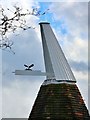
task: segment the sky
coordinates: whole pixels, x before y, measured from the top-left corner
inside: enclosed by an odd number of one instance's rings
[[[54,2],[51,0],[47,2],[47,0],[42,2],[42,0],[24,0],[20,0],[18,4],[18,0],[13,0],[13,2],[10,0],[0,0],[0,5],[1,5],[6,8],[8,7],[9,8],[13,9],[12,6],[16,4],[22,6],[22,8],[32,10],[33,6],[38,8],[42,11],[44,11],[49,8],[49,10],[46,15],[42,16],[31,16],[27,17],[28,25],[33,26],[36,28],[34,29],[30,29],[26,31],[20,30],[15,34],[11,34],[9,37],[10,40],[14,41],[14,45],[13,45],[12,49],[15,53],[15,56],[12,52],[8,52],[8,50],[4,51],[0,51],[0,74],[2,74],[1,78],[0,95],[2,94],[2,112],[1,109],[2,114],[1,118],[28,118],[29,115],[41,85],[45,79],[45,77],[19,76],[14,75],[12,72],[19,69],[24,70],[24,64],[28,64],[34,63],[35,65],[32,69],[37,70],[45,71],[44,61],[43,57],[42,44],[40,32],[40,28],[38,23],[44,21],[49,22],[52,28],[65,55],[69,63],[77,81],[76,85],[80,88],[79,89],[87,107],[88,107],[88,1],[83,1],[85,2],[79,1],[75,2],[75,0],[69,0],[66,2],[63,0]],[[1,107],[1,103],[0,101],[0,105]]]

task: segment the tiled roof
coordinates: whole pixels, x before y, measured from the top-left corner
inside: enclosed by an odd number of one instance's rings
[[[76,84],[69,84],[63,83],[61,84],[54,84],[44,85],[44,86],[42,85],[39,92],[34,105],[32,109],[31,113],[29,117],[29,120],[48,120],[46,119],[55,120],[90,120],[90,117],[87,109],[80,93],[78,88]]]

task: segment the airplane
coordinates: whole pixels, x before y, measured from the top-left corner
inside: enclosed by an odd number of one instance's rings
[[[33,69],[29,69],[35,65],[33,64],[29,65],[29,66],[25,64],[23,65],[27,68],[24,70],[31,70]]]

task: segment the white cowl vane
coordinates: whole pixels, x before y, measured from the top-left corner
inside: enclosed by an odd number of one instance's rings
[[[64,81],[64,80],[67,81],[76,81],[76,80],[67,61],[61,48],[57,40],[57,39],[54,34],[51,28],[49,23],[41,22],[43,23],[40,23],[41,34],[42,40],[43,50],[45,65],[46,73],[52,73],[48,75],[47,74],[47,79],[52,79]]]

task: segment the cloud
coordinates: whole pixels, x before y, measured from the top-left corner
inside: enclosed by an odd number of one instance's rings
[[[3,86],[3,107],[2,105],[3,110],[2,108],[3,114],[2,112],[3,116],[3,117],[8,118],[28,118],[29,115],[34,102],[37,95],[37,93],[42,82],[43,81],[41,81],[37,79],[37,81],[33,81],[33,82],[29,80],[29,81],[25,79],[26,80],[17,79],[15,80],[14,81],[9,83],[8,86]]]
[[[72,61],[69,61],[70,64],[72,68],[76,71],[87,72],[88,70],[88,66],[85,62],[81,61],[80,62],[74,61],[70,60]]]
[[[12,0],[14,1],[8,0],[3,0],[5,1],[1,0],[1,5],[6,6],[6,8],[9,7],[13,7],[15,5],[21,6],[22,8],[26,9],[30,8],[29,9],[33,6],[38,5],[38,4],[37,0],[36,2],[32,0],[28,1],[30,0],[24,0],[26,1],[18,0],[20,1],[16,0]]]
[[[54,15],[54,19],[58,21],[62,21],[63,19],[63,23],[67,25],[69,32],[70,33],[75,37],[76,35],[76,33],[79,37],[81,32],[87,34],[87,32],[88,28],[87,30],[88,23],[87,25],[88,20],[87,22],[88,16],[88,3],[86,2],[87,3],[79,2],[55,2],[54,4],[53,2],[50,8],[50,10]],[[84,27],[84,31],[83,29]]]
[[[86,65],[88,61],[88,4],[87,2],[83,3],[79,2],[55,2],[50,5],[50,10],[53,14],[52,20],[57,21],[57,28],[55,28],[55,32],[56,31],[57,31],[56,35],[59,42],[68,60],[71,59],[78,62],[83,61]],[[61,28],[63,27],[64,30],[66,30],[66,33],[64,34]]]

